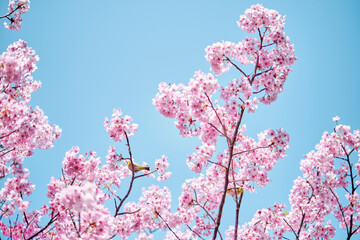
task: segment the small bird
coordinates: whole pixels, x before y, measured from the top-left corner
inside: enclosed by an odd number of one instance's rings
[[[234,188],[227,189],[226,193],[227,191],[227,195],[228,194],[232,196],[238,195],[242,193],[243,191],[243,187],[238,187]]]
[[[145,167],[137,163],[136,164],[133,160],[134,170],[133,169],[131,162],[132,161],[127,160],[126,162],[130,171],[133,171],[135,173],[142,170],[146,170],[149,171],[150,169],[149,167]]]

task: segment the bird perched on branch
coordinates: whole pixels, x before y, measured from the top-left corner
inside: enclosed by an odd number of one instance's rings
[[[135,173],[142,170],[145,170],[149,171],[150,169],[149,167],[145,167],[137,163],[136,164],[133,160],[133,167],[131,162],[132,161],[128,160],[126,162],[130,171],[133,171]],[[134,170],[133,168],[134,165]]]
[[[227,189],[226,193],[227,191],[227,195],[228,194],[232,196],[238,195],[242,193],[243,191],[243,187],[238,187],[234,188],[231,188]]]

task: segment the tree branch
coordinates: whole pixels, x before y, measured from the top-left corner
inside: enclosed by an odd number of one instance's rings
[[[232,139],[230,143],[229,150],[229,154],[228,163],[225,175],[224,189],[221,200],[216,220],[217,220],[216,223],[213,235],[212,240],[215,240],[218,232],[221,221],[222,213],[225,202],[227,189],[228,188],[229,180],[229,172],[233,155],[234,146],[236,141],[237,134],[241,123],[244,112],[244,108],[241,108],[241,112],[239,118],[239,119],[235,128]]]

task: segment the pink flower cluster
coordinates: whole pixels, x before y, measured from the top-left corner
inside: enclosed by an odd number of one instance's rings
[[[30,7],[30,1],[28,0],[10,0],[9,3],[8,9],[9,13],[5,16],[10,20],[10,23],[4,23],[5,27],[6,28],[10,30],[17,30],[21,29],[22,26],[21,25],[22,19],[21,14],[23,14],[29,11]]]
[[[246,130],[244,125],[239,132],[239,145],[235,147],[235,155],[238,159],[234,160],[231,168],[229,189],[239,187],[250,192],[254,191],[254,183],[261,187],[265,186],[269,181],[266,172],[271,170],[274,166],[277,159],[285,156],[284,149],[288,148],[287,144],[289,140],[288,134],[281,129],[275,131],[270,129],[259,135],[259,141],[257,142],[241,134]],[[183,223],[189,224],[195,220],[195,225],[191,228],[197,233],[204,236],[210,236],[214,227],[214,223],[211,219],[219,205],[224,184],[226,166],[229,158],[228,151],[224,154],[218,154],[218,161],[210,166],[206,171],[206,176],[201,174],[199,177],[188,180],[183,184],[183,192],[179,199],[179,204],[178,211],[174,215]],[[203,145],[197,149],[197,153],[188,158],[188,164],[192,167],[195,172],[200,172],[202,167],[207,166],[215,150],[212,146]],[[206,218],[198,217],[203,214]],[[267,134],[270,138],[265,138]],[[189,162],[193,159],[194,162]]]
[[[239,169],[234,175],[230,174],[230,176],[234,176],[234,182],[236,182],[250,192],[254,191],[254,188],[252,182],[256,183],[259,187],[263,187],[271,181],[266,174],[273,169],[277,162],[277,160],[286,156],[285,150],[288,148],[289,136],[283,129],[279,129],[276,131],[269,129],[257,135],[259,139],[257,142],[249,137],[244,135],[240,132],[237,139],[240,144],[235,147],[235,153],[236,161],[233,162],[233,169]],[[228,153],[218,157],[222,164],[222,165],[226,165],[228,161]]]
[[[106,118],[105,119],[104,125],[111,138],[115,141],[117,141],[121,142],[126,136],[130,136],[134,134],[137,131],[138,125],[134,123],[130,124],[132,120],[131,116],[125,115],[124,117],[120,117],[122,114],[121,109],[114,109],[113,111],[112,118],[109,122],[108,118]]]
[[[274,204],[274,207],[260,210],[258,210],[251,221],[245,224],[239,228],[237,239],[282,239],[283,235],[283,230],[282,230],[284,223],[283,219],[285,215],[284,214],[283,209],[286,207],[282,204]],[[234,226],[231,226],[226,232],[226,240],[234,239],[235,235]],[[270,231],[272,231],[277,238],[271,238]]]
[[[35,210],[37,211],[25,212],[23,213],[21,222],[18,218],[16,221],[11,222],[11,226],[9,228],[7,225],[0,221],[0,230],[3,235],[2,236],[10,237],[17,240],[24,239],[29,239],[42,229],[39,226],[41,218],[45,215],[44,211],[40,210],[40,211]],[[29,225],[23,224],[26,222],[30,223]]]
[[[229,182],[227,189],[234,194],[227,194],[237,201],[238,195],[245,191],[251,192],[255,191],[255,186],[264,187],[270,180],[267,173],[272,170],[278,160],[286,155],[285,151],[288,147],[289,136],[282,128],[276,131],[269,129],[258,135],[258,142],[244,134],[246,127],[240,124],[244,111],[254,112],[257,108],[259,101],[268,104],[276,100],[278,95],[282,90],[288,74],[291,70],[290,66],[295,62],[294,48],[289,39],[283,31],[284,19],[276,11],[265,9],[259,4],[246,11],[246,15],[240,17],[239,26],[244,30],[259,33],[258,39],[247,37],[239,43],[228,42],[216,43],[206,48],[206,58],[209,62],[212,70],[216,75],[220,75],[233,67],[240,71],[241,77],[221,86],[212,74],[197,72],[187,85],[161,83],[153,102],[158,111],[166,117],[176,119],[176,126],[184,137],[198,136],[202,142],[201,146],[196,148],[196,152],[187,157],[187,163],[190,169],[197,173],[206,172],[198,177],[186,181],[183,185],[183,191],[179,201],[178,211],[174,213],[175,219],[186,224],[192,223],[191,231],[183,232],[175,226],[172,230],[179,236],[183,235],[188,237],[209,236],[215,227],[215,215],[224,194],[224,184],[227,177]],[[218,135],[225,138],[228,148],[224,152],[217,155],[217,160],[211,160],[216,150]],[[254,65],[253,71],[247,74],[236,61],[243,65]],[[221,101],[212,100],[219,90]],[[259,99],[253,95],[264,93]],[[176,238],[169,233],[167,237],[171,239]],[[280,229],[278,225],[273,227]],[[278,209],[284,208],[279,205]]]
[[[239,210],[243,196],[267,185],[270,181],[268,174],[275,166],[278,160],[286,156],[290,136],[281,128],[277,130],[268,129],[258,134],[257,140],[245,135],[246,127],[242,122],[243,113],[255,111],[259,101],[268,104],[274,101],[282,90],[291,66],[296,59],[293,47],[283,31],[285,18],[261,5],[256,5],[248,9],[238,22],[240,28],[250,33],[258,33],[259,39],[247,37],[240,43],[223,42],[208,46],[206,58],[215,74],[219,75],[233,67],[241,72],[241,77],[221,86],[212,74],[197,71],[187,85],[161,83],[153,103],[162,115],[176,119],[176,126],[184,137],[199,136],[201,144],[187,159],[188,168],[200,175],[184,182],[176,211],[172,212],[171,205],[172,197],[168,187],[151,186],[142,190],[142,195],[137,203],[126,201],[131,193],[136,180],[141,177],[154,177],[153,173],[158,172],[157,180],[162,181],[170,177],[168,158],[164,155],[151,164],[149,171],[132,172],[124,161],[134,161],[128,137],[134,134],[138,127],[129,116],[122,117],[121,109],[114,109],[111,121],[106,118],[104,125],[112,140],[121,142],[126,137],[128,154],[117,154],[114,146],[109,147],[106,163],[102,165],[95,152],[80,154],[79,147],[74,147],[64,155],[62,176],[58,179],[52,178],[48,186],[49,206],[44,206],[38,211],[27,211],[29,203],[24,197],[31,194],[35,187],[28,180],[29,172],[22,166],[22,158],[30,155],[35,147],[48,148],[60,134],[60,129],[49,125],[46,117],[38,107],[32,109],[27,105],[31,98],[31,93],[40,87],[39,83],[32,80],[31,75],[36,68],[37,56],[22,40],[8,47],[8,51],[0,56],[0,79],[1,83],[0,104],[0,166],[3,172],[0,178],[13,174],[5,182],[4,188],[0,190],[0,217],[11,217],[17,211],[22,214],[22,219],[8,223],[0,218],[0,230],[2,235],[15,239],[39,238],[46,239],[108,239],[117,236],[126,239],[137,233],[136,239],[148,240],[154,239],[153,232],[158,229],[167,231],[165,239],[205,239],[212,235],[222,214],[219,210],[226,199],[234,200]],[[226,232],[226,239],[291,239],[329,239],[335,237],[335,228],[327,218],[331,213],[338,221],[341,229],[345,229],[349,239],[360,232],[360,197],[357,191],[360,185],[360,130],[352,131],[349,126],[338,124],[340,117],[333,117],[337,125],[332,133],[324,132],[321,141],[301,162],[302,176],[296,179],[289,196],[290,210],[286,213],[284,204],[276,204],[272,207],[258,210],[251,221],[241,226],[231,226]],[[244,65],[254,65],[254,70],[248,74],[235,64],[235,60]],[[216,147],[221,136],[228,148],[216,154]],[[129,187],[121,190],[126,194],[121,197],[118,191],[124,178],[129,178]],[[108,201],[114,203],[114,215],[105,206]],[[44,229],[40,225],[43,217],[50,219]],[[13,5],[29,1],[11,1]],[[259,99],[253,95],[264,93]],[[219,100],[211,100],[219,95]]]
[[[350,235],[359,234],[360,220],[359,211],[358,194],[356,191],[360,182],[356,179],[360,172],[358,168],[360,161],[356,155],[356,164],[352,163],[351,156],[354,152],[359,153],[360,139],[360,131],[358,130],[351,132],[350,126],[341,125],[337,125],[332,133],[324,132],[320,143],[315,147],[316,151],[312,151],[308,153],[307,158],[301,161],[301,169],[303,173],[303,178],[297,178],[301,184],[295,183],[290,199],[292,204],[292,210],[294,214],[305,207],[313,211],[319,209],[316,218],[320,223],[326,215],[332,212],[339,222],[341,228],[348,229]],[[341,199],[335,191],[338,189],[346,189],[345,196],[348,202],[342,203]],[[309,218],[315,214],[310,212],[306,212]],[[349,229],[352,229],[352,233]]]
[[[245,15],[240,16],[240,20],[238,22],[238,26],[243,30],[249,33],[255,33],[258,29],[263,28],[267,28],[271,32],[275,34],[279,31],[283,30],[285,22],[285,17],[281,17],[277,11],[264,8],[261,4],[258,4],[253,6],[245,11]]]
[[[7,52],[2,53],[0,57],[0,66],[1,84],[1,88],[9,95],[11,95],[15,98],[22,98],[28,103],[30,99],[30,94],[40,88],[41,83],[33,80],[31,74],[37,69],[36,64],[39,59],[35,52],[32,48],[28,47],[26,41],[20,40],[8,46]]]
[[[4,203],[0,210],[0,216],[7,217],[12,216],[15,212],[16,206],[20,212],[25,212],[29,206],[29,202],[24,200],[24,196],[29,196],[36,187],[30,183],[28,179],[29,175],[29,171],[27,169],[23,169],[21,164],[17,164],[19,165],[13,167],[12,172],[14,176],[13,178],[8,178],[5,183],[3,188],[0,191],[0,200]]]
[[[224,183],[224,174],[212,174],[216,171],[211,171],[214,168],[212,164],[207,171],[206,176],[202,174],[196,178],[186,180],[182,187],[182,193],[179,199],[179,206],[174,214],[179,224],[195,225],[191,228],[200,235],[208,236],[211,234],[214,227],[214,223],[211,219],[215,214],[215,210],[217,209],[221,199],[222,188]]]
[[[260,39],[246,37],[242,42],[236,43],[228,42],[216,43],[206,48],[206,58],[215,74],[219,75],[230,70],[231,65],[235,67],[242,73],[242,82],[248,82],[249,86],[246,89],[246,93],[242,92],[247,99],[252,95],[251,89],[255,93],[264,92],[265,94],[259,100],[265,104],[269,104],[277,99],[277,95],[282,92],[287,76],[291,70],[290,66],[297,60],[294,54],[294,46],[290,44],[290,39],[286,37],[283,30],[284,26],[284,19],[276,11],[267,9],[260,5],[255,5],[250,8],[240,18],[238,24],[240,28],[248,32],[253,33],[257,31]],[[242,65],[255,65],[253,72],[247,74],[230,59],[238,60]]]
[[[58,217],[55,223],[57,239],[78,239],[81,235],[81,239],[103,239],[110,238],[113,234],[113,219],[108,210],[104,206],[104,193],[93,183],[86,182],[80,186],[70,186],[64,187],[61,191],[56,194],[54,199],[50,203],[50,209],[58,213]]]
[[[174,84],[170,86],[164,82],[159,84],[159,91],[153,100],[153,103],[159,112],[165,116],[171,118],[176,118],[176,127],[180,130],[180,134],[187,137],[200,135],[199,127],[196,121],[207,122],[209,118],[210,103],[209,100],[219,86],[217,81],[212,74],[206,74],[200,71],[199,71],[194,74],[194,78],[190,80],[188,86],[181,84],[178,85]]]
[[[32,212],[26,212],[30,202],[24,199],[31,194],[35,187],[28,180],[29,174],[28,170],[23,168],[23,162],[24,158],[33,154],[33,150],[37,147],[44,149],[52,148],[52,144],[61,134],[61,130],[58,126],[49,124],[47,117],[39,107],[32,108],[29,104],[31,97],[31,93],[39,89],[42,83],[33,80],[31,75],[36,69],[36,63],[38,60],[34,50],[27,46],[26,42],[19,40],[8,47],[7,51],[0,55],[0,130],[0,179],[7,177],[4,185],[0,192],[0,200],[3,204],[0,210],[0,216],[9,218],[16,213],[16,209],[25,218],[23,222],[31,220],[31,225],[26,225],[20,222],[13,223],[12,227],[5,229],[3,224],[1,230],[4,236],[11,236],[15,239],[22,239],[26,236],[30,236],[36,232],[38,228],[36,224],[40,222],[40,215],[36,211]],[[20,12],[24,11],[24,7],[19,7]],[[19,0],[19,5],[23,2]],[[23,232],[26,228],[26,234]]]
[[[171,207],[171,194],[169,190],[165,187],[161,189],[159,186],[152,186],[147,189],[143,188],[142,193],[143,196],[140,198],[139,203],[129,202],[126,204],[124,209],[126,214],[118,218],[115,218],[115,223],[116,234],[120,235],[122,239],[126,239],[133,233],[138,233],[142,232],[146,229],[153,230],[161,228],[162,229],[166,229],[165,222],[173,226],[172,222]],[[145,239],[152,238],[148,235]]]
[[[119,164],[119,158],[117,154],[116,155],[116,150],[114,146],[110,146],[108,151],[108,155],[106,157],[106,164],[102,166],[98,173],[97,180],[100,184],[109,183],[114,185],[120,188],[122,178],[123,179],[131,176],[131,173],[127,166],[122,165],[124,164]]]
[[[20,163],[24,157],[32,155],[32,150],[36,147],[47,149],[51,147],[53,142],[61,136],[61,129],[55,125],[51,126],[48,122],[47,116],[45,116],[42,110],[38,107],[33,108],[28,104],[31,99],[31,93],[40,88],[41,83],[33,80],[31,75],[36,69],[36,63],[38,60],[34,50],[27,46],[26,42],[20,40],[8,47],[7,51],[0,55],[0,120],[0,148],[1,152],[0,159],[0,168],[4,170],[0,177],[4,177],[10,173],[10,168],[5,165],[11,161]]]
[[[320,143],[315,147],[316,151],[312,151],[308,153],[305,159],[301,161],[301,169],[304,175],[295,179],[293,187],[289,196],[289,200],[291,205],[291,211],[282,213],[281,210],[275,219],[264,219],[260,220],[257,215],[249,224],[242,226],[239,232],[240,236],[244,233],[248,234],[252,233],[251,237],[270,239],[271,234],[268,230],[273,230],[274,237],[279,238],[283,237],[286,233],[292,235],[298,239],[332,239],[335,235],[335,229],[330,221],[325,222],[326,218],[332,213],[339,222],[340,227],[347,230],[348,237],[355,235],[360,233],[360,218],[359,213],[360,206],[359,195],[357,192],[360,183],[357,179],[360,173],[360,160],[359,156],[360,136],[360,131],[358,130],[351,132],[350,127],[343,125],[337,125],[334,129],[333,133],[324,132]],[[351,161],[351,155],[357,151],[356,164]],[[339,189],[344,189],[345,195],[344,197],[339,196]],[[276,216],[272,213],[278,208],[270,209],[271,216]],[[335,120],[336,122],[340,119],[336,116]],[[228,233],[233,235],[233,229]],[[256,232],[263,235],[255,235]],[[250,239],[250,235],[244,238]],[[259,231],[252,229],[254,228],[259,229]]]
[[[187,164],[191,170],[197,173],[200,173],[204,167],[208,166],[208,160],[210,160],[212,158],[213,154],[215,151],[215,147],[210,145],[205,144],[199,147],[196,147],[197,153],[193,153],[190,157],[189,155],[187,159]]]
[[[167,172],[166,170],[167,170],[169,166],[168,159],[164,154],[161,159],[159,159],[155,160],[155,168],[156,168],[159,175],[157,178],[158,181],[162,181],[167,179],[171,176],[171,172]]]
[[[100,158],[95,158],[96,154],[95,152],[90,152],[89,156],[77,155],[80,151],[78,147],[73,147],[70,151],[66,152],[65,157],[62,163],[64,172],[69,178],[75,178],[80,181],[87,180],[93,182],[96,178],[99,170],[98,167],[100,163]]]

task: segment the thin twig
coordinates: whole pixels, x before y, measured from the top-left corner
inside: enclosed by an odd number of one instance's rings
[[[53,216],[51,218],[47,224],[41,229],[36,233],[27,239],[28,240],[30,240],[36,237],[37,236],[49,227],[52,223],[56,221],[59,214],[60,213],[58,213],[54,215],[53,214],[52,212],[52,214]]]
[[[247,78],[249,79],[249,76],[241,69],[235,64],[226,56],[227,57],[225,57],[227,61],[228,61],[238,70]]]
[[[15,147],[13,147],[13,148],[0,155],[0,158],[9,153],[15,150]]]
[[[188,225],[186,225],[188,228],[200,238],[204,240],[206,240],[202,237],[200,236],[202,235],[200,235],[196,232]]]
[[[13,13],[19,9],[20,7],[24,5],[25,4],[20,4],[22,5],[19,5],[12,11],[6,14],[7,15],[0,16],[0,19],[4,18],[8,18],[10,20],[8,17]]]
[[[274,41],[273,43],[265,45],[263,45],[263,48],[276,44],[275,43]]]
[[[134,179],[142,177],[149,175],[158,171],[158,169],[156,169],[152,171],[151,172],[140,175],[134,177]]]
[[[162,217],[158,212],[156,209],[154,210],[155,212],[161,219],[163,221],[167,227],[174,235],[177,239],[181,240],[177,235],[171,228],[168,224]]]
[[[265,88],[264,88],[260,90],[255,92],[252,92],[252,94],[257,94],[262,92],[266,90]]]
[[[230,140],[228,136],[227,135],[227,131],[225,126],[222,122],[220,117],[217,112],[214,106],[213,105],[212,101],[211,101],[209,96],[205,93],[205,95],[207,98],[211,106],[211,107],[215,113],[220,124],[223,128],[224,133],[223,134],[227,140],[227,141],[229,145],[229,140]]]
[[[132,189],[133,183],[135,179],[135,171],[130,171],[132,172],[132,176],[128,190],[125,196],[124,197],[120,202],[118,206],[115,211],[114,216],[114,217],[117,216],[118,213],[121,207],[130,194],[130,193]],[[126,132],[124,131],[125,136],[126,138],[128,149],[128,151],[132,167],[132,169],[135,169],[132,156],[132,153],[128,136]]]
[[[233,154],[234,156],[240,154],[242,154],[248,152],[254,151],[258,149],[268,148],[269,147],[275,144],[273,143],[271,143],[271,144],[267,146],[257,147],[253,149],[246,150],[239,152]]]
[[[254,75],[256,77],[268,72],[272,70],[273,69],[271,66],[270,68],[264,71],[258,73]]]
[[[220,135],[224,136],[225,137],[224,133],[221,132],[216,126],[211,123],[208,122],[209,125],[213,127],[216,131],[220,133]]]
[[[129,214],[133,214],[138,212],[142,209],[139,208],[138,210],[130,212],[126,212],[118,213],[117,216]]]
[[[290,228],[294,234],[297,240],[298,238],[298,236],[292,226],[283,218],[283,220]]]
[[[215,164],[226,169],[226,166],[223,165],[212,161],[210,160],[206,160],[209,162],[213,164]]]

